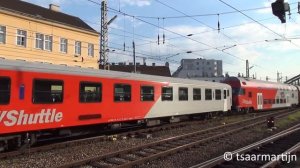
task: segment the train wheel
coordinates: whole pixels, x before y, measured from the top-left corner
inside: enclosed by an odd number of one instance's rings
[[[8,150],[8,144],[4,141],[0,141],[0,152],[2,152]]]
[[[35,133],[26,133],[22,138],[22,142],[19,144],[21,144],[20,147],[21,145],[20,149],[24,149],[28,148],[34,144],[35,144],[37,140],[36,135]]]

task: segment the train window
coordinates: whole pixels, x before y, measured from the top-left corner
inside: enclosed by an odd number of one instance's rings
[[[217,100],[221,100],[221,90],[220,89],[216,89],[215,92],[215,99]]]
[[[227,98],[229,95],[229,90],[227,90]]]
[[[141,86],[140,93],[141,97],[141,101],[154,101],[154,87],[152,86]]]
[[[199,88],[194,88],[193,91],[193,100],[201,100],[201,89]]]
[[[280,99],[280,103],[283,103],[284,102],[283,99]]]
[[[212,100],[212,89],[205,89],[205,100]]]
[[[252,97],[252,92],[248,92],[248,97],[252,98],[250,97]]]
[[[10,94],[11,82],[10,78],[4,77],[0,77],[0,104],[9,104],[10,100]]]
[[[187,101],[188,99],[188,88],[186,88],[180,87],[178,91],[179,95],[178,93],[179,97],[179,101]]]
[[[279,99],[276,99],[276,104],[279,104],[280,100],[279,102]]]
[[[162,87],[162,96],[161,97],[162,101],[172,101],[173,99],[173,88],[171,87]]]
[[[235,95],[245,95],[245,89],[241,88],[232,88],[232,94]]]
[[[63,102],[63,81],[55,80],[34,80],[33,85],[33,98],[32,100],[34,104],[49,103],[59,103]]]
[[[263,103],[265,104],[268,104],[270,102],[266,99],[265,98]]]
[[[93,102],[101,102],[102,98],[102,84],[100,83],[82,82],[80,84],[80,97],[79,95],[80,102],[84,103]]]
[[[241,88],[243,89],[240,89],[239,95],[245,95],[245,89]]]
[[[127,84],[115,84],[114,87],[114,101],[119,102],[127,102],[131,101],[131,86]]]

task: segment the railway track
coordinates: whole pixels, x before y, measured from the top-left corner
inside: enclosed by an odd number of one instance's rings
[[[28,148],[21,150],[12,151],[3,153],[0,153],[0,159],[2,159],[9,158],[21,155],[28,155],[39,152],[43,152],[51,150],[59,149],[78,145],[83,144],[96,142],[110,140],[118,138],[134,137],[139,136],[146,136],[154,132],[165,130],[174,129],[187,126],[187,125],[198,124],[206,124],[204,123],[211,121],[209,120],[200,120],[195,121],[191,121],[176,123],[169,124],[155,127],[146,128],[128,131],[128,130],[124,132],[117,134],[104,135],[87,138],[80,139],[62,142],[54,143],[48,145],[44,145],[35,147]],[[280,110],[276,112],[274,111],[271,112],[266,114],[267,113],[247,114],[250,115],[256,115],[256,117],[250,119],[252,120],[260,118],[264,118],[269,116],[287,112],[286,108],[285,110]],[[240,122],[243,122],[247,120],[244,120]]]
[[[227,151],[225,156],[225,154],[202,163],[189,168],[237,168],[241,167],[254,168],[258,167],[263,168],[272,168],[276,167],[280,164],[289,164],[298,160],[291,154],[294,154],[300,150],[300,124],[295,126],[274,135],[262,140],[229,153]],[[258,159],[250,160],[250,161],[244,158],[248,158],[254,157],[258,156]],[[276,159],[270,159],[275,156],[277,156],[281,159],[278,160]]]
[[[161,126],[134,130],[133,131],[129,131],[116,134],[103,135],[86,138],[78,139],[69,141],[52,143],[53,144],[38,146],[20,150],[13,151],[2,153],[0,153],[0,159],[7,158],[20,155],[29,154],[51,150],[64,148],[66,147],[75,146],[82,143],[91,143],[97,141],[104,141],[118,139],[116,138],[129,137],[138,136],[152,132],[171,129],[187,126],[187,122],[183,122],[181,123],[175,123]],[[191,123],[198,123],[202,121],[200,121],[194,121]]]
[[[281,111],[276,113],[266,115],[233,123],[204,130],[194,132],[161,140],[138,146],[119,151],[75,161],[60,165],[54,166],[59,168],[78,167],[82,166],[87,167],[130,167],[143,164],[153,160],[168,156],[175,153],[179,152],[184,151],[191,148],[197,148],[201,149],[202,146],[205,146],[212,142],[219,141],[223,141],[223,139],[231,135],[236,134],[250,128],[253,128],[265,124],[265,118],[270,115],[274,116],[278,118],[286,116],[293,112],[289,112],[289,113]]]

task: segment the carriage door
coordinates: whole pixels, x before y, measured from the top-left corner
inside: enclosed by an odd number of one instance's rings
[[[223,91],[224,105],[224,111],[228,111],[228,106],[227,95],[226,94],[227,90],[225,88]]]
[[[287,94],[286,99],[286,106],[290,106],[289,94],[288,96]]]
[[[257,93],[257,107],[258,111],[259,109],[263,109],[263,97],[262,93]]]

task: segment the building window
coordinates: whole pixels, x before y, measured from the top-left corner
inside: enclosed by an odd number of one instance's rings
[[[201,89],[199,88],[194,88],[193,91],[193,100],[201,100]]]
[[[114,101],[117,102],[127,102],[131,101],[131,86],[126,84],[115,84],[114,87]]]
[[[18,28],[17,33],[17,45],[21,46],[26,47],[27,33],[27,32],[23,30],[19,30]]]
[[[34,80],[33,85],[33,98],[32,100],[34,104],[41,104],[48,103],[46,104],[53,103],[59,103],[63,102],[63,81],[55,80]]]
[[[52,51],[52,36],[46,35],[45,36],[45,48],[44,46],[45,50]]]
[[[43,49],[44,41],[44,35],[39,33],[36,33],[36,39],[35,37],[36,41],[35,48],[40,49],[44,50]]]
[[[0,77],[0,104],[9,104],[10,100],[10,92],[11,80],[9,78],[5,77]]]
[[[81,42],[80,41],[76,41],[75,44],[75,55],[81,55]]]
[[[221,90],[220,89],[216,89],[215,92],[215,97],[216,95],[215,99],[217,100],[221,100]]]
[[[68,40],[64,38],[61,38],[60,41],[60,51],[64,53],[67,53],[68,45]]]
[[[88,56],[94,57],[94,44],[90,44],[89,42],[88,47]]]
[[[81,82],[80,85],[80,102],[86,103],[89,102],[101,102],[102,98],[102,85],[103,84],[99,83]]]
[[[6,27],[4,26],[0,26],[0,43],[3,43],[3,45],[6,41]]]
[[[152,86],[141,86],[141,90],[139,91],[141,91],[140,96],[141,94],[141,101],[154,101],[154,87]]]
[[[212,89],[205,89],[205,100],[212,100]]]
[[[162,87],[162,96],[161,97],[162,101],[172,101],[173,99],[173,88],[171,87]]]

